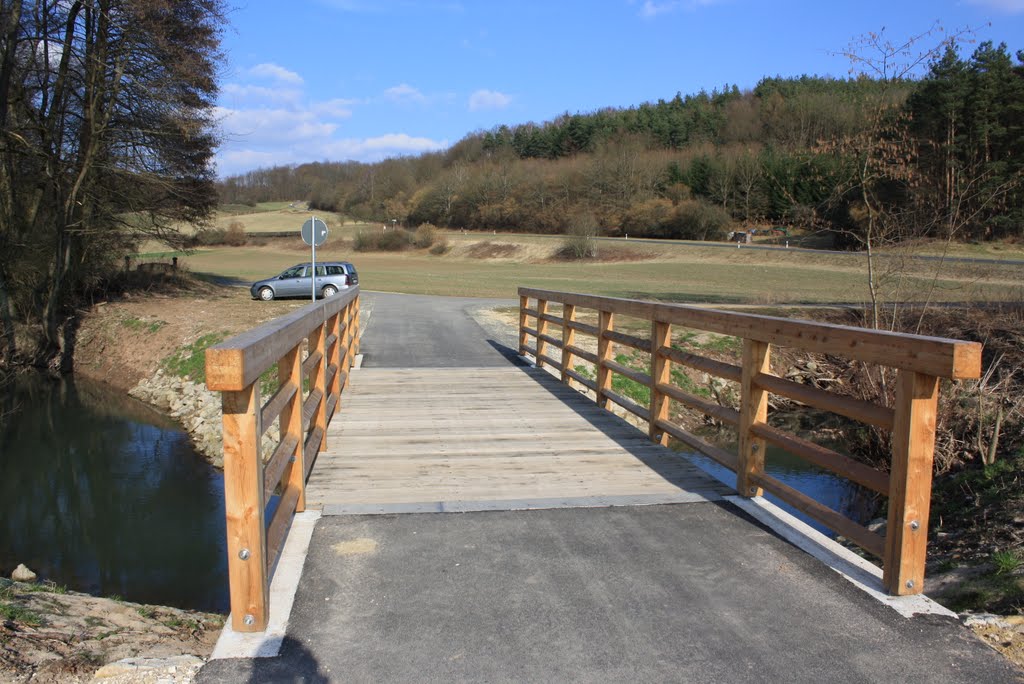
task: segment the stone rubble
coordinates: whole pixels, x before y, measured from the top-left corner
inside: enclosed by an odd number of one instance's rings
[[[153,406],[180,423],[190,437],[195,448],[215,467],[223,468],[223,456],[221,399],[219,393],[208,390],[205,385],[158,370],[152,377],[144,379],[129,391],[130,395]],[[271,454],[279,439],[279,430],[276,422],[265,433],[262,440],[262,454]]]

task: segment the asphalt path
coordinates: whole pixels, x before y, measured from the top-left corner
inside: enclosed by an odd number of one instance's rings
[[[486,316],[480,313],[502,306],[518,307],[518,300],[464,298],[411,295],[363,291],[360,295],[360,305],[363,328],[360,349],[363,354],[363,367],[413,368],[418,367],[483,367],[504,366],[517,361],[515,336],[500,326],[492,325],[486,327]]]

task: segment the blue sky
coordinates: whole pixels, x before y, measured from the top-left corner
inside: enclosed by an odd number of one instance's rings
[[[924,32],[937,23],[947,31],[976,27],[976,39],[1007,43],[1012,53],[1024,48],[1024,0],[771,0],[291,0],[229,0],[234,4],[222,42],[227,60],[222,72],[218,115],[225,140],[217,155],[218,175],[226,176],[261,167],[317,161],[372,161],[447,147],[473,131],[506,124],[547,121],[565,112],[588,112],[604,107],[625,107],[733,84],[749,90],[765,75],[848,75],[850,64],[840,53],[858,36],[883,29],[894,41]],[[942,38],[937,33],[920,44],[931,46]]]

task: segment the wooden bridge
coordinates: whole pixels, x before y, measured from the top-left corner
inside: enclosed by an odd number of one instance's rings
[[[224,457],[232,626],[239,633],[265,630],[269,611],[268,582],[294,512],[312,508],[349,513],[488,510],[662,503],[716,499],[729,491],[665,446],[671,437],[735,471],[737,493],[748,498],[769,491],[855,543],[882,562],[884,588],[893,595],[921,593],[923,587],[936,411],[940,380],[979,377],[980,344],[683,306],[520,288],[519,353],[536,360],[536,367],[351,370],[359,349],[360,301],[357,287],[213,347],[207,353],[207,386],[223,393]],[[775,394],[891,432],[892,455],[890,472],[879,471],[767,424],[769,394]],[[889,498],[888,535],[879,535],[765,474],[765,443],[772,443]],[[771,373],[771,346],[782,346],[894,370],[895,396],[891,406],[876,405],[796,383]],[[740,446],[735,454],[706,443],[671,421],[671,402],[705,413],[737,429]],[[673,335],[680,328],[734,336],[742,340],[742,364],[735,366],[680,350]],[[739,410],[712,403],[672,382],[674,365],[695,369],[731,383],[739,399]],[[612,382],[618,375],[647,389],[648,401],[627,398]],[[639,370],[616,360],[615,349],[634,349],[650,370]],[[280,441],[268,454],[259,448],[263,434],[277,422]],[[642,431],[605,410],[614,403],[647,425]]]

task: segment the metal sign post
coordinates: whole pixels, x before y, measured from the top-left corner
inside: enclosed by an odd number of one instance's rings
[[[326,240],[328,232],[327,226],[325,222],[313,216],[302,225],[301,234],[303,241],[307,244],[311,245],[311,297],[314,302],[316,299],[316,247],[323,244]]]

